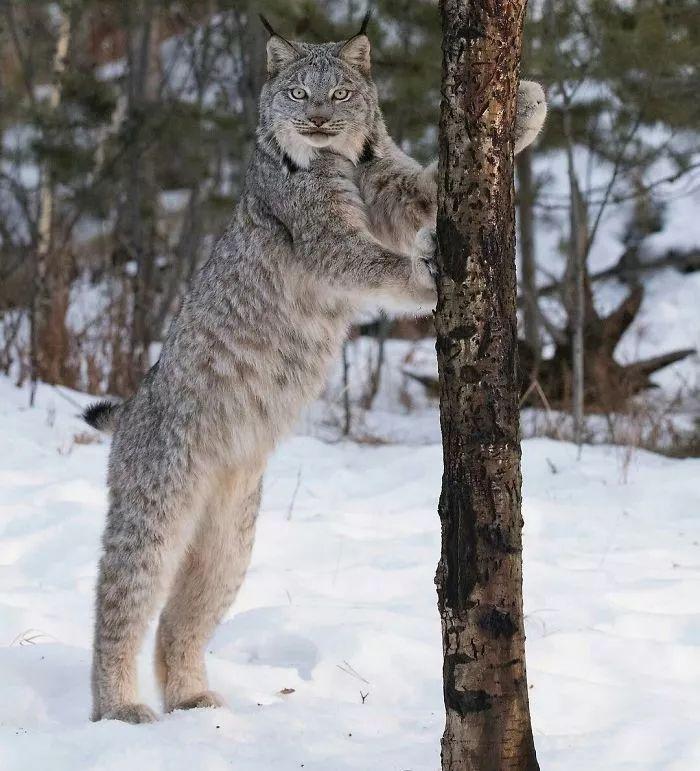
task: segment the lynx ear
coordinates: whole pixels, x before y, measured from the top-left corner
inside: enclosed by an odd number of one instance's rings
[[[359,34],[345,42],[338,56],[352,66],[358,69],[365,75],[369,75],[371,67],[370,58],[370,42],[368,37],[363,34]]]
[[[272,77],[277,74],[280,70],[287,66],[297,59],[300,55],[299,51],[291,44],[279,36],[275,35],[268,40],[267,45],[267,67],[268,75]]]
[[[279,71],[290,64],[301,56],[301,52],[296,47],[296,46],[274,31],[271,25],[261,13],[260,18],[265,28],[270,35],[267,45],[267,69],[269,77],[274,77]]]
[[[358,33],[347,41],[340,50],[339,57],[361,71],[364,75],[369,76],[371,67],[370,56],[370,42],[366,34],[367,28],[371,18],[371,10],[368,10],[364,16]]]

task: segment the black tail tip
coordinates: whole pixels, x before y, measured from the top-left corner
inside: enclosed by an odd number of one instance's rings
[[[119,405],[106,400],[89,405],[82,414],[82,418],[87,424],[96,429],[101,431],[110,430],[113,424],[114,413]]]

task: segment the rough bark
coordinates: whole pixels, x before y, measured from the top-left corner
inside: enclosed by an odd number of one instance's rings
[[[440,266],[436,320],[444,462],[443,482],[439,508],[442,525],[442,552],[436,578],[443,632],[446,723],[442,744],[442,771],[482,771],[538,769],[529,715],[525,662],[522,597],[520,444],[519,440],[514,203],[512,137],[525,0],[442,0],[443,44],[443,96],[441,113],[438,233]]]

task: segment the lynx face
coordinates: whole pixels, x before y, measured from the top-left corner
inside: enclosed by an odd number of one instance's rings
[[[369,74],[369,41],[363,34],[346,42],[315,45],[297,42],[291,43],[275,35],[268,42],[268,78],[261,95],[261,128],[272,133],[283,151],[299,166],[307,167],[320,149],[327,149],[345,156],[355,162],[361,154],[377,110],[377,93]]]

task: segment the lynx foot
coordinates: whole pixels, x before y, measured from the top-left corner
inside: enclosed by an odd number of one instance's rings
[[[117,720],[132,724],[140,724],[156,722],[158,718],[151,708],[143,704],[126,704],[109,711],[102,716],[102,720]]]
[[[226,706],[224,700],[216,693],[212,691],[205,691],[201,693],[184,700],[173,707],[173,710],[187,710],[199,708],[217,708]]]

